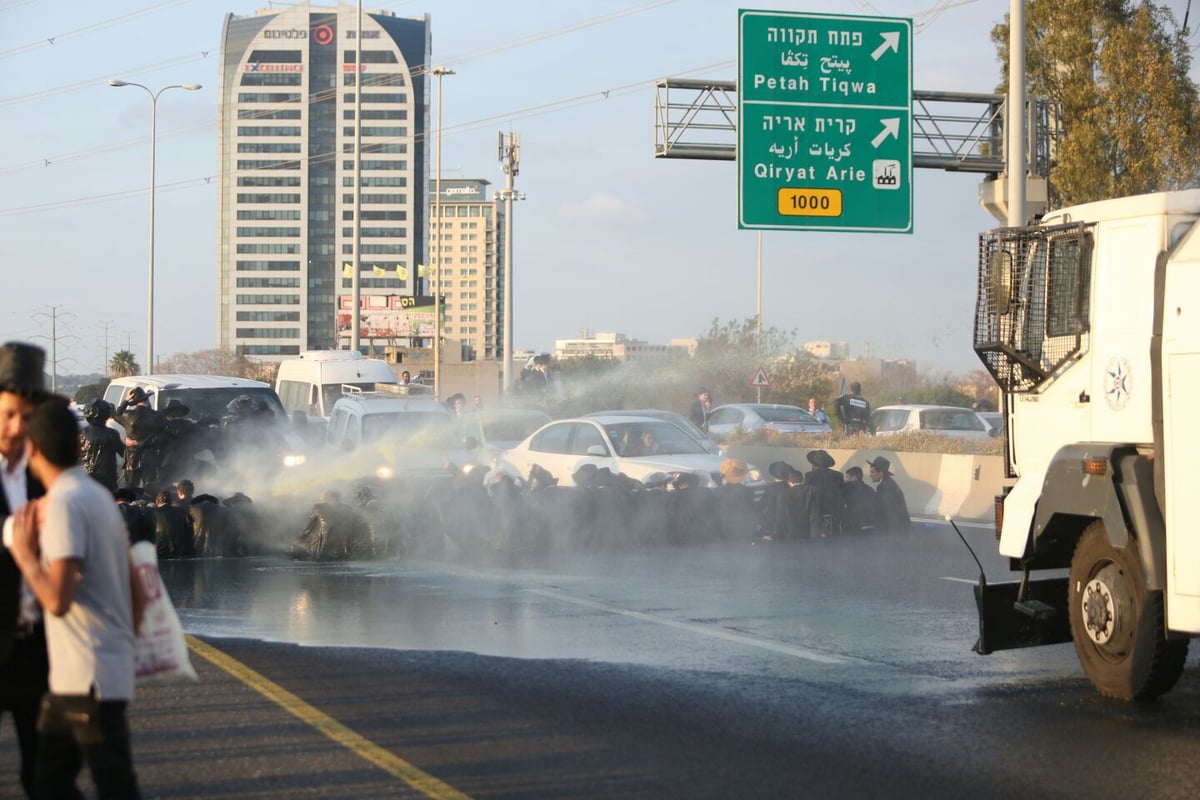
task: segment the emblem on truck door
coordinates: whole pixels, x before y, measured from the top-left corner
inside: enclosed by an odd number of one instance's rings
[[[1110,358],[1105,367],[1104,384],[1105,399],[1110,409],[1114,411],[1123,410],[1127,405],[1130,397],[1131,387],[1131,376],[1129,362],[1123,357],[1115,356]]]

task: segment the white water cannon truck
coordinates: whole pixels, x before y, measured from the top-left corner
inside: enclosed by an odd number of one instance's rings
[[[996,501],[998,549],[1021,579],[991,586],[982,575],[976,593],[980,624],[978,653],[1071,641],[1090,681],[1102,695],[1127,700],[1152,699],[1172,689],[1183,671],[1190,638],[1200,633],[1200,446],[1200,190],[1185,190],[1093,202],[1048,213],[1035,226],[992,230],[981,235],[973,348],[1003,390],[1007,475],[1016,481]]]

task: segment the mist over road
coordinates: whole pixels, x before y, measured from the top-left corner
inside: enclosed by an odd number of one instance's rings
[[[1085,680],[1069,644],[979,657],[969,650],[977,632],[971,589],[975,564],[948,525],[919,522],[906,534],[865,534],[797,544],[763,543],[527,555],[514,564],[396,561],[313,564],[266,558],[165,562],[163,572],[186,628],[284,684],[295,683],[302,697],[369,737],[384,737],[399,753],[471,797],[1011,797],[1014,792],[1066,798],[1090,790],[1156,797],[1192,797],[1200,777],[1195,751],[1200,695],[1195,653],[1177,689],[1155,704],[1127,705],[1098,698]],[[989,529],[963,529],[993,581],[1008,578]],[[322,690],[300,678],[310,670],[336,685],[341,670],[348,685]],[[461,716],[468,710],[481,730],[465,736]],[[395,706],[394,687],[403,685],[406,699]]]

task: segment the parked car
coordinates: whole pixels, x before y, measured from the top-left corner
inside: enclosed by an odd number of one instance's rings
[[[656,409],[636,409],[632,410],[616,410],[595,412],[585,415],[590,417],[601,416],[635,416],[657,418],[674,425],[702,444],[706,451],[714,455],[724,455],[722,448],[707,434],[686,417],[676,412]]]
[[[718,441],[737,431],[763,431],[781,434],[804,434],[831,435],[832,429],[829,424],[820,422],[805,410],[797,406],[773,404],[738,403],[721,405],[713,409],[709,417],[708,430],[711,437]]]
[[[464,450],[469,451],[473,463],[482,466],[492,467],[501,453],[514,447],[543,425],[551,421],[551,417],[544,412],[534,409],[497,409],[467,412],[455,421],[456,436]]]
[[[875,409],[872,413],[871,419],[876,435],[890,435],[907,431],[918,431],[956,438],[987,438],[991,435],[984,421],[971,409],[961,407],[917,404],[885,406]]]
[[[975,412],[988,428],[989,435],[994,436],[1002,436],[1004,427],[1002,412],[996,412],[988,411],[986,412]]]
[[[714,474],[719,474],[722,457],[707,452],[699,442],[672,424],[656,418],[607,415],[558,420],[545,425],[515,447],[501,454],[499,466],[514,475],[526,478],[535,464],[547,470],[558,479],[561,486],[574,486],[573,475],[584,463],[642,480],[654,473],[690,472],[702,476],[706,485],[715,485]],[[754,471],[751,478],[761,481],[761,476]]]

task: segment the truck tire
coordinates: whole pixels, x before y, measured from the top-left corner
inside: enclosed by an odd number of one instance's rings
[[[1188,639],[1165,639],[1165,618],[1162,593],[1147,591],[1136,540],[1131,537],[1125,548],[1114,548],[1109,542],[1103,522],[1095,521],[1084,530],[1072,559],[1069,583],[1069,616],[1072,636],[1079,661],[1092,684],[1102,695],[1123,700],[1149,700],[1169,691],[1181,675],[1187,655]]]

